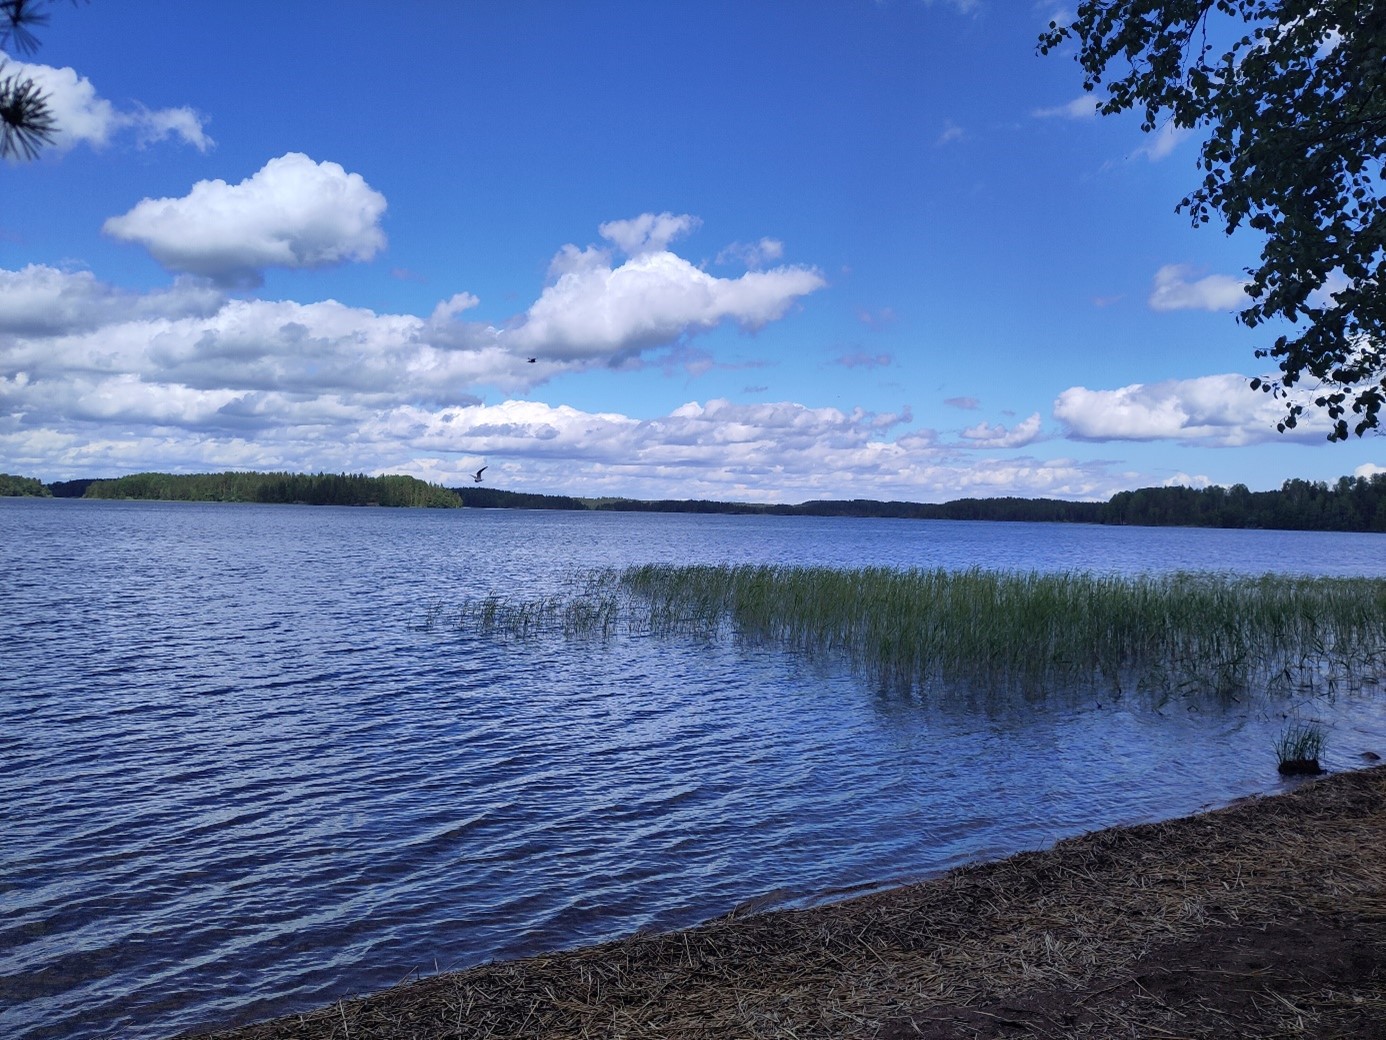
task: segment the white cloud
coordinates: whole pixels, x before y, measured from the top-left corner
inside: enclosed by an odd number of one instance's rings
[[[560,372],[602,365],[651,345],[679,347],[685,335],[727,319],[752,328],[776,318],[797,296],[821,285],[820,275],[800,268],[752,273],[738,279],[714,279],[668,252],[645,252],[614,269],[604,254],[572,250],[567,270],[527,313],[500,328],[465,319],[480,300],[463,291],[439,302],[426,317],[375,312],[338,303],[233,299],[195,279],[178,280],[168,289],[142,294],[118,290],[87,273],[33,265],[17,271],[0,270],[0,410],[24,436],[15,461],[31,456],[38,441],[84,440],[92,427],[118,423],[122,432],[97,440],[164,444],[170,434],[224,446],[228,438],[296,441],[316,452],[328,440],[335,458],[364,425],[414,413],[442,415],[477,404],[485,388],[524,393]],[[596,344],[564,357],[565,338],[598,328]],[[519,345],[548,348],[531,364]],[[697,361],[707,367],[716,362],[705,352]],[[58,454],[76,460],[76,446]]]
[[[1068,436],[1078,440],[1127,440],[1140,441],[1171,440],[1181,443],[1225,447],[1290,440],[1322,441],[1327,429],[1314,411],[1307,414],[1296,429],[1280,435],[1274,426],[1284,415],[1283,403],[1250,389],[1248,378],[1234,373],[1146,384],[1133,384],[1113,390],[1093,390],[1079,386],[1063,391],[1054,403],[1054,417],[1066,425]]]
[[[1194,133],[1191,129],[1177,126],[1172,120],[1168,120],[1151,134],[1147,135],[1145,144],[1135,150],[1135,154],[1144,156],[1152,162],[1160,161],[1169,155],[1186,139]]]
[[[58,68],[46,65],[12,60],[0,51],[0,60],[6,61],[6,72],[32,79],[44,94],[56,124],[56,130],[51,146],[56,152],[65,152],[83,143],[96,148],[105,147],[121,134],[131,132],[140,147],[172,137],[205,152],[214,144],[204,129],[204,117],[187,107],[152,110],[138,105],[124,111],[98,95],[93,83],[69,67]]]
[[[1354,469],[1354,476],[1361,478],[1369,478],[1381,474],[1386,474],[1386,466],[1379,465],[1372,463],[1364,463]]]
[[[256,285],[264,267],[309,268],[372,258],[386,243],[379,224],[387,201],[361,177],[332,162],[317,163],[302,153],[290,153],[270,161],[252,177],[232,186],[220,180],[198,182],[184,198],[144,199],[126,214],[106,220],[102,230],[120,240],[142,244],[167,269],[205,276],[222,285]]]
[[[6,331],[23,336],[44,336],[98,329],[109,324],[147,317],[186,317],[211,315],[225,302],[222,293],[191,280],[178,280],[171,288],[144,294],[126,293],[104,284],[87,271],[68,272],[40,265],[30,265],[18,271],[0,269],[0,334]]]
[[[1191,475],[1181,471],[1161,481],[1161,486],[1168,487],[1184,487],[1198,489],[1209,487],[1213,482],[1205,475]]]
[[[710,355],[689,355],[686,337],[728,320],[751,330],[780,317],[797,298],[822,286],[822,276],[807,268],[780,268],[731,279],[714,278],[669,252],[645,252],[616,267],[599,251],[569,249],[560,254],[562,274],[526,312],[498,326],[466,318],[480,302],[472,293],[457,293],[437,304],[427,317],[382,314],[329,301],[317,303],[233,299],[191,278],[158,292],[135,295],[101,283],[92,274],[32,265],[20,271],[0,271],[0,371],[58,380],[78,372],[136,376],[145,382],[247,393],[376,394],[383,400],[445,402],[472,397],[479,386],[524,392],[562,372],[629,360],[648,347],[677,347],[688,367],[705,370],[717,363]]]
[[[699,219],[690,215],[675,215],[665,212],[658,214],[646,213],[634,218],[607,222],[600,225],[598,229],[600,235],[614,244],[628,256],[635,257],[648,252],[657,252],[665,250],[671,241],[696,229],[701,223]]]
[[[946,120],[944,128],[935,139],[935,146],[941,147],[963,139],[966,135],[962,127],[950,120]]]
[[[733,243],[718,253],[715,262],[719,264],[738,263],[749,269],[758,269],[769,263],[782,259],[784,252],[784,246],[782,241],[763,236],[757,243]]]
[[[1033,110],[1032,115],[1037,118],[1091,119],[1097,116],[1100,99],[1091,93],[1086,93],[1062,105]]]
[[[179,138],[203,152],[207,151],[213,143],[203,130],[202,117],[187,106],[173,109],[154,110],[140,109],[134,113],[131,123],[140,146],[146,146],[169,137]]]
[[[648,419],[514,400],[439,413],[401,408],[361,433],[368,442],[411,442],[428,458],[443,459],[462,450],[492,466],[487,477],[497,486],[580,494],[795,502],[815,498],[939,499],[974,494],[1060,495],[1103,498],[1122,486],[1102,465],[1059,460],[965,458],[938,446],[932,431],[916,431],[890,442],[885,432],[909,421],[908,411],[882,414],[809,407],[793,402],[742,404],[718,399],[687,403],[664,416]]]
[[[1245,308],[1252,302],[1246,293],[1246,280],[1237,277],[1215,274],[1191,281],[1193,271],[1188,265],[1170,264],[1160,268],[1156,273],[1148,304],[1153,310],[1166,311],[1193,309],[1212,311],[1236,311]]]
[[[519,321],[499,334],[500,341],[521,353],[564,361],[601,358],[617,361],[650,347],[670,344],[685,336],[730,321],[752,331],[783,316],[796,299],[822,288],[827,282],[815,268],[784,266],[764,271],[750,271],[736,279],[716,278],[668,250],[646,248],[663,237],[672,225],[667,215],[645,217],[602,225],[602,233],[636,252],[615,268],[603,251],[564,246],[549,269],[556,278]],[[693,218],[671,218],[676,224]]]
[[[380,313],[327,300],[316,303],[231,298],[189,278],[153,294],[122,291],[84,273],[37,266],[0,273],[0,453],[16,471],[57,479],[150,469],[197,470],[232,468],[406,472],[458,486],[484,462],[492,485],[553,493],[785,501],[821,498],[939,499],[976,494],[1106,497],[1131,480],[1106,462],[987,457],[987,446],[1017,447],[1038,423],[1037,416],[1010,430],[976,427],[968,447],[943,443],[935,430],[914,427],[909,406],[886,412],[816,408],[797,402],[696,401],[655,417],[593,412],[517,398],[552,377],[628,357],[646,345],[670,346],[691,365],[714,363],[710,355],[687,348],[687,336],[720,320],[756,327],[823,283],[812,269],[784,268],[717,280],[666,250],[645,251],[616,267],[602,250],[565,250],[557,280],[529,310],[498,326],[468,319],[480,302],[466,291],[450,295],[422,315]],[[530,365],[520,342],[559,348],[595,329],[585,349],[535,351]]]
[[[466,344],[442,335],[455,314],[475,302],[469,294],[459,294],[438,305],[432,318],[382,314],[329,301],[301,304],[289,301],[232,300],[192,281],[180,281],[169,290],[141,295],[118,291],[85,272],[70,273],[34,265],[19,271],[0,271],[0,376],[27,375],[30,395],[48,379],[61,387],[75,380],[115,380],[129,375],[149,385],[225,391],[240,395],[272,391],[309,396],[368,394],[385,402],[393,400],[452,401],[467,398],[478,384],[525,388],[539,375],[484,336]]]
[[[456,319],[459,314],[476,307],[480,304],[479,298],[472,294],[463,292],[455,294],[449,299],[441,302],[434,308],[430,320],[430,325],[440,325]]]
[[[1034,413],[1028,418],[1009,429],[1003,425],[993,425],[984,421],[962,431],[962,436],[975,447],[993,449],[1021,447],[1031,444],[1040,439],[1042,423],[1039,413]]]
[[[746,404],[720,399],[691,403],[652,419],[513,399],[484,404],[476,391],[485,386],[528,388],[564,366],[549,360],[533,366],[499,345],[497,331],[458,320],[477,301],[463,292],[440,303],[429,317],[381,314],[340,304],[227,299],[186,285],[143,297],[106,287],[88,274],[35,267],[2,274],[6,291],[0,294],[0,453],[12,468],[54,479],[154,469],[193,470],[236,468],[410,472],[456,486],[484,462],[495,485],[562,493],[795,501],[817,497],[942,498],[974,493],[1099,496],[1120,486],[1104,464],[1021,459],[1002,462],[941,445],[935,431],[913,427],[909,407],[887,413],[810,407],[791,401]],[[34,318],[53,303],[48,320]],[[445,330],[471,330],[447,339]]]

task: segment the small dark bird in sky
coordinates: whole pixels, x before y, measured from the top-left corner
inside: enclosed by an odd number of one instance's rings
[[[482,481],[482,475],[489,466],[483,466],[473,474],[473,481],[479,483]]]
[[[537,362],[537,357],[528,357],[527,360],[528,363],[533,364]]]

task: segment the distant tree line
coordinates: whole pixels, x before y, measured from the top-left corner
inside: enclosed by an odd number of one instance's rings
[[[34,478],[4,474],[0,474],[0,497],[49,497],[52,493],[48,487],[38,480]]]
[[[1226,489],[1214,486],[1198,490],[1181,487],[1149,488],[1119,493],[1101,508],[1100,523],[1154,526],[1174,525],[1231,528],[1386,532],[1386,473],[1368,477],[1343,477],[1333,484],[1295,479],[1286,481],[1278,491],[1253,492],[1241,483]]]
[[[479,508],[508,508],[554,510],[584,510],[590,507],[583,500],[573,497],[513,492],[479,487],[454,489],[465,506]]]
[[[811,501],[793,505],[681,500],[584,499],[509,492],[496,489],[456,489],[469,507],[579,509],[604,511],[758,515],[883,517],[887,518],[1045,522],[1146,526],[1166,526],[1386,532],[1386,473],[1366,477],[1343,477],[1333,484],[1291,479],[1276,491],[1252,492],[1242,483],[1229,488],[1154,487],[1118,493],[1106,503],[1008,497],[961,499],[939,504],[858,499]]]
[[[95,478],[85,478],[65,481],[52,482],[46,486],[54,497],[67,498],[79,498],[84,497],[87,488],[99,481]]]
[[[770,507],[768,511],[788,515],[881,517],[887,518],[1087,523],[1098,523],[1102,503],[1005,497],[992,499],[966,498],[939,504],[862,500],[833,500],[806,502],[799,505]]]
[[[374,505],[392,507],[418,507],[457,508],[462,504],[456,493],[406,475],[392,475],[373,477],[362,474],[313,474],[228,472],[209,474],[181,475],[161,473],[143,473],[89,483],[82,497],[102,499],[141,499],[184,501],[335,505]]]
[[[753,503],[723,502],[707,500],[638,500],[616,498],[595,500],[589,504],[589,508],[600,511],[635,512],[664,512],[718,514],[761,514],[777,512],[780,507]]]
[[[1168,526],[1386,532],[1386,474],[1341,478],[1334,483],[1289,479],[1278,490],[1253,492],[1241,483],[1228,488],[1156,487],[1120,492],[1104,503],[1022,498],[968,498],[937,504],[858,499],[810,501],[795,505],[683,500],[588,499],[486,488],[444,488],[407,476],[385,476],[232,472],[202,475],[138,474],[111,480],[76,480],[45,484],[33,478],[0,474],[0,496],[31,495],[39,496],[352,505],[497,508],[795,516],[840,516],[928,519],[1049,522],[1145,526]]]

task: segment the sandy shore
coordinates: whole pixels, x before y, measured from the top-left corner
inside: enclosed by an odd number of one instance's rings
[[[634,936],[620,942],[436,976],[306,1014],[212,1034],[215,1040],[465,1038],[633,1038],[1072,1037],[1386,1037],[1386,766],[1321,778],[1285,795],[1247,800],[1222,810],[1163,823],[1100,831],[1060,843],[1048,851],[958,869],[933,880],[828,906],[724,918],[682,932]]]

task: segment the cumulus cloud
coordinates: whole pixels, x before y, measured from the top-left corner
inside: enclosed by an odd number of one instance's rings
[[[233,185],[221,180],[200,181],[182,198],[144,199],[124,215],[107,219],[102,229],[113,238],[142,245],[167,269],[204,276],[221,285],[258,285],[266,267],[310,268],[372,258],[385,244],[385,236],[379,225],[387,200],[361,177],[332,162],[316,162],[301,153],[290,153],[270,161],[250,178]]]
[[[520,388],[531,385],[535,375],[491,339],[463,348],[439,335],[435,322],[446,324],[475,300],[463,293],[441,303],[430,318],[383,314],[330,301],[302,304],[289,301],[233,300],[195,281],[180,281],[160,292],[133,295],[102,283],[89,274],[33,265],[20,271],[0,271],[0,373],[12,379],[23,372],[31,390],[49,379],[59,388],[80,380],[113,380],[129,375],[148,385],[248,394],[267,392],[313,396],[374,393],[382,399],[455,400],[479,384]]]
[[[449,299],[441,302],[434,308],[430,320],[430,325],[436,327],[456,319],[460,314],[479,305],[480,301],[475,295],[463,292],[455,294]]]
[[[601,233],[631,255],[618,266],[604,250],[566,245],[549,265],[552,282],[521,318],[499,333],[500,341],[518,352],[559,360],[604,359],[617,362],[650,347],[666,345],[729,321],[751,331],[782,317],[796,300],[827,285],[820,272],[810,267],[784,266],[762,271],[750,271],[735,279],[717,278],[661,247],[678,228],[688,228],[694,218],[648,215],[601,225]]]
[[[935,431],[914,427],[910,408],[881,412],[812,407],[796,402],[693,401],[655,418],[587,411],[514,398],[486,404],[479,389],[507,385],[524,390],[564,367],[548,359],[532,366],[462,319],[477,301],[463,292],[442,301],[427,317],[382,314],[341,304],[231,299],[189,283],[144,296],[118,291],[87,274],[36,267],[4,274],[0,303],[0,451],[12,467],[53,479],[154,469],[239,468],[408,472],[456,486],[484,462],[497,483],[559,493],[797,501],[817,497],[938,498],[974,493],[1100,496],[1118,486],[1104,465],[1014,458],[1003,462],[940,445]],[[474,334],[443,341],[442,330],[469,327]]]
[[[809,268],[784,267],[731,279],[714,278],[668,251],[644,252],[615,267],[603,251],[569,249],[559,255],[561,273],[528,310],[499,325],[469,319],[480,301],[472,293],[458,292],[438,303],[427,316],[381,314],[328,301],[304,304],[288,301],[236,300],[196,279],[181,279],[163,291],[135,294],[104,284],[90,274],[34,265],[19,271],[0,271],[0,343],[9,372],[61,378],[63,373],[133,374],[148,383],[235,390],[240,393],[359,394],[372,390],[384,398],[442,402],[473,394],[478,386],[522,393],[562,372],[629,362],[647,347],[672,348],[687,371],[705,371],[718,363],[709,353],[690,350],[686,338],[726,320],[752,330],[780,317],[797,298],[822,286],[822,277]]]
[[[213,146],[213,140],[206,134],[204,117],[188,107],[151,109],[138,105],[123,110],[99,95],[90,80],[68,67],[59,68],[46,65],[12,60],[0,51],[0,60],[5,63],[7,73],[32,80],[44,94],[57,126],[51,146],[56,152],[65,152],[82,143],[95,148],[104,148],[122,135],[132,135],[140,147],[171,138],[204,152]]]
[[[285,436],[289,430],[313,443],[350,441],[358,427],[380,415],[425,414],[475,406],[482,388],[526,392],[558,373],[609,363],[649,345],[674,346],[688,368],[716,364],[710,353],[689,351],[684,336],[726,319],[752,328],[774,319],[801,293],[818,287],[822,278],[805,268],[756,273],[737,279],[715,279],[665,251],[644,252],[615,268],[602,252],[574,250],[565,271],[530,310],[500,327],[467,319],[481,301],[469,292],[454,293],[423,316],[378,313],[329,301],[314,303],[232,298],[197,279],[181,279],[165,290],[134,294],[103,283],[90,273],[33,265],[17,271],[0,270],[0,413],[26,428],[26,452],[42,431],[66,437],[89,424],[118,424],[131,444],[141,429],[160,444],[173,430],[208,441]],[[517,353],[516,346],[559,348],[585,330],[598,329],[596,344],[566,356],[561,348]],[[664,234],[652,224],[643,239]]]
[[[362,433],[368,440],[391,443],[412,437],[420,452],[439,459],[462,447],[489,462],[496,482],[522,481],[526,487],[592,495],[615,494],[662,497],[796,501],[824,497],[926,498],[981,494],[1100,496],[1119,485],[1103,465],[1060,460],[963,458],[937,446],[933,431],[915,431],[891,441],[886,433],[909,420],[908,409],[898,413],[847,412],[789,402],[745,404],[717,399],[683,404],[666,415],[645,419],[517,400],[437,413],[401,409]]]
[[[962,437],[974,447],[994,449],[1026,446],[1040,439],[1042,422],[1039,413],[1034,413],[1027,419],[1009,429],[1003,425],[994,425],[984,421],[962,431]]]
[[[675,215],[665,212],[658,214],[646,213],[632,219],[609,221],[598,226],[599,234],[629,256],[634,257],[649,252],[665,251],[671,241],[696,229],[701,223],[699,219],[690,215]]]
[[[1246,280],[1237,277],[1216,274],[1193,280],[1193,268],[1182,264],[1170,264],[1160,268],[1156,273],[1148,303],[1151,308],[1158,311],[1168,311],[1194,309],[1212,311],[1235,311],[1243,309],[1252,302],[1246,293]]]
[[[25,336],[46,336],[95,330],[111,324],[151,317],[191,317],[212,315],[225,302],[223,294],[193,280],[178,280],[171,288],[140,294],[125,292],[102,283],[88,271],[69,272],[42,265],[30,265],[18,271],[0,269],[0,331]]]
[[[909,406],[891,412],[815,407],[792,401],[696,400],[656,417],[588,411],[519,399],[558,374],[637,360],[639,351],[658,344],[687,368],[715,363],[710,352],[688,347],[688,337],[721,321],[755,329],[824,283],[812,268],[782,267],[720,280],[650,242],[667,240],[668,223],[636,221],[615,236],[638,251],[619,264],[602,248],[562,250],[551,283],[530,308],[496,325],[473,318],[481,302],[469,292],[453,293],[419,315],[382,313],[338,303],[233,298],[196,278],[181,279],[159,292],[130,293],[86,273],[36,265],[0,274],[0,452],[14,469],[54,479],[156,469],[236,468],[408,472],[455,486],[484,463],[499,486],[563,493],[792,501],[825,497],[936,499],[972,494],[1104,497],[1130,481],[1107,463],[988,457],[983,440],[1019,444],[1030,419],[1011,430],[974,428],[971,445],[943,444],[936,430],[915,427]]]
[[[1054,417],[1065,425],[1068,437],[1079,440],[1124,440],[1141,441],[1172,440],[1180,443],[1227,447],[1290,439],[1321,441],[1327,430],[1314,412],[1309,413],[1295,430],[1280,435],[1274,426],[1284,413],[1282,403],[1249,388],[1249,378],[1233,373],[1145,384],[1133,384],[1113,390],[1093,390],[1079,386],[1064,390],[1054,402]]]
[[[1198,489],[1209,487],[1213,482],[1205,475],[1191,475],[1181,471],[1161,481],[1163,487],[1184,487]]]

